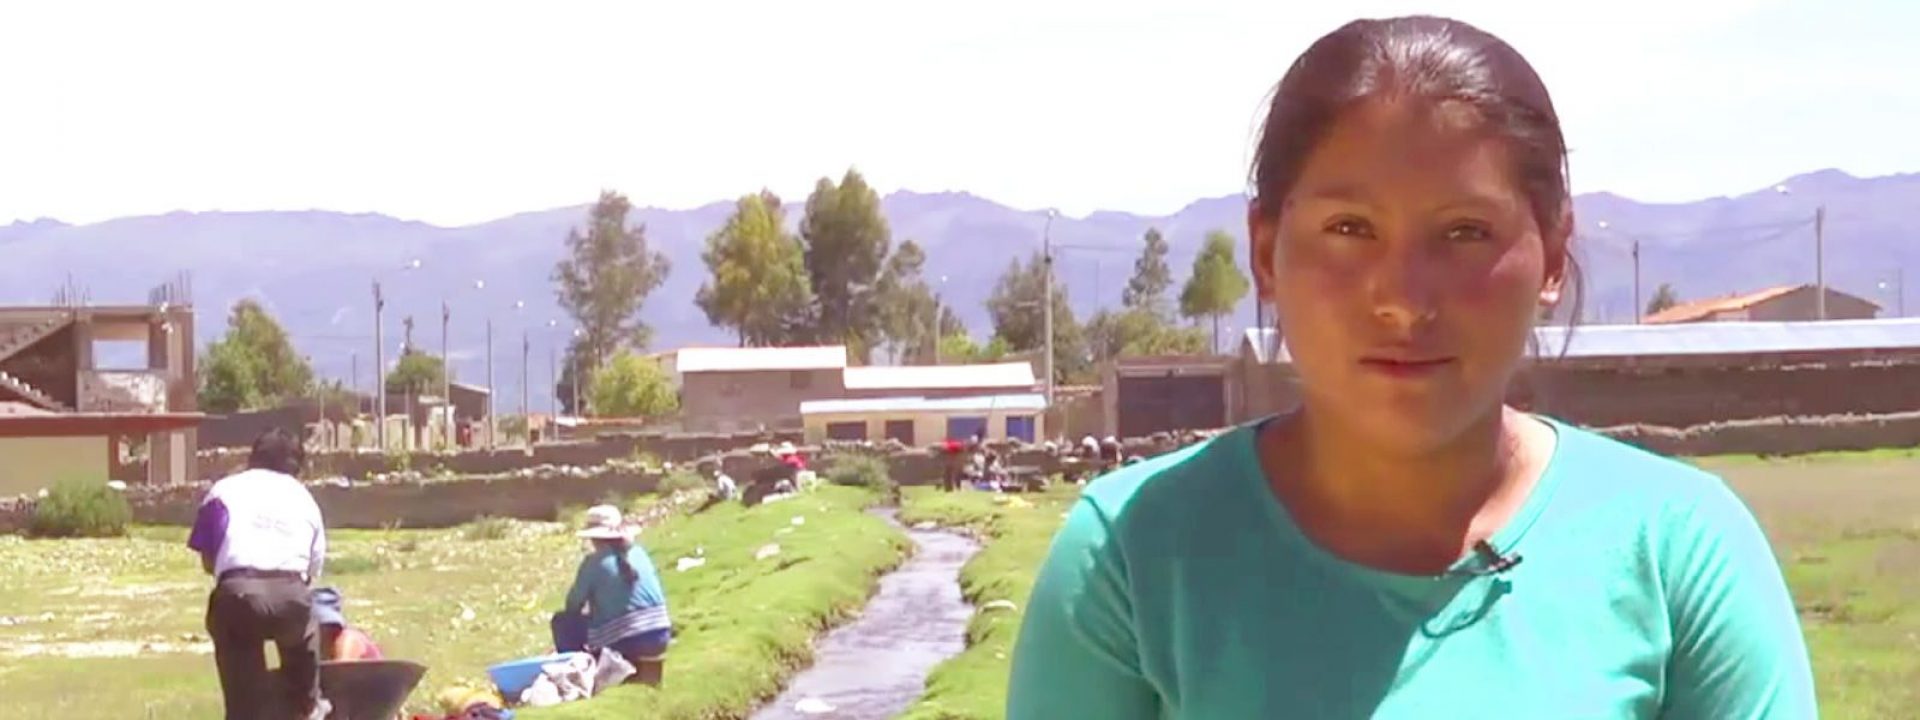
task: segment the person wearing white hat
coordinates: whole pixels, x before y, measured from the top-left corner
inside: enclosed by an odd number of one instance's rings
[[[626,523],[618,507],[602,505],[588,509],[584,525],[575,535],[592,542],[593,550],[580,564],[563,610],[552,619],[555,644],[559,652],[615,650],[636,667],[635,681],[659,684],[666,649],[671,641],[671,622],[659,573],[645,549],[632,541],[638,529]]]

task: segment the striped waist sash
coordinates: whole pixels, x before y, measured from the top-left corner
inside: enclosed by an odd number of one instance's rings
[[[633,611],[621,616],[608,623],[591,629],[589,633],[588,645],[595,648],[605,648],[625,638],[651,631],[670,628],[671,622],[665,605]]]

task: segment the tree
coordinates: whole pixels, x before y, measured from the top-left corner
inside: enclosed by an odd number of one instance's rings
[[[1207,235],[1200,253],[1196,256],[1190,276],[1180,295],[1180,313],[1190,319],[1209,318],[1212,322],[1211,349],[1218,353],[1220,346],[1220,319],[1231,314],[1250,289],[1248,278],[1238,267],[1235,258],[1236,240],[1223,230],[1214,230]]]
[[[576,374],[580,370],[583,351],[582,338],[576,337],[568,342],[567,348],[560,360],[562,364],[558,369],[559,373],[555,381],[554,396],[563,415],[579,416],[585,413],[584,408],[576,407],[575,400],[576,396],[575,389]],[[579,397],[582,405],[590,401],[587,385],[582,383]]]
[[[1048,266],[1039,253],[1035,252],[1025,264],[1013,259],[997,283],[986,303],[997,336],[1004,339],[1014,352],[1041,350],[1045,344],[1044,317]],[[1052,302],[1053,308],[1054,374],[1056,383],[1071,377],[1084,377],[1090,367],[1090,359],[1085,351],[1085,336],[1066,300],[1067,288],[1055,278]]]
[[[1137,356],[1202,354],[1206,351],[1207,337],[1199,328],[1174,326],[1144,308],[1128,308],[1116,312],[1103,310],[1089,320],[1086,331],[1094,362],[1102,363],[1123,357]]]
[[[946,316],[947,309],[940,307],[930,287],[922,277],[925,255],[919,244],[907,239],[890,256],[877,284],[876,296],[880,336],[883,346],[894,361],[898,362],[916,347],[925,347],[939,335],[935,324]],[[943,313],[942,318],[936,318],[937,313]]]
[[[1157,228],[1149,228],[1143,238],[1144,247],[1134,266],[1134,273],[1123,292],[1123,305],[1128,308],[1146,310],[1164,319],[1168,316],[1166,296],[1172,284],[1171,271],[1167,261],[1169,246]]]
[[[1673,307],[1679,304],[1679,298],[1673,287],[1667,283],[1662,283],[1657,288],[1653,296],[1649,301],[1645,309],[1645,315],[1652,315]]]
[[[814,298],[799,239],[786,231],[780,198],[766,191],[738,199],[735,210],[722,227],[707,238],[702,257],[711,274],[711,279],[699,289],[694,300],[714,325],[734,329],[742,346],[770,346],[788,342],[792,334],[791,319],[802,314]]]
[[[387,375],[386,383],[390,393],[395,391],[416,395],[433,393],[443,387],[446,381],[446,369],[442,359],[413,348],[409,348],[404,351],[391,372]]]
[[[807,201],[799,232],[804,246],[804,261],[815,297],[812,333],[815,342],[845,343],[861,357],[873,346],[879,333],[874,294],[882,266],[889,253],[890,230],[880,211],[880,198],[856,170],[849,169],[837,186],[827,178],[820,179]]]
[[[984,345],[977,342],[963,331],[944,335],[940,341],[940,353],[942,362],[963,363],[988,363],[1002,360],[1013,351],[1004,338],[996,336]]]
[[[631,205],[627,198],[613,191],[604,191],[590,211],[586,230],[570,229],[566,241],[568,253],[552,271],[559,302],[584,332],[584,347],[590,368],[597,367],[618,348],[648,346],[652,330],[640,317],[647,296],[662,284],[672,268],[664,254],[649,251],[644,225],[628,227]]]
[[[309,363],[294,350],[286,332],[256,300],[244,299],[234,305],[229,316],[227,334],[210,345],[201,366],[200,407],[208,412],[227,413],[270,407],[292,398],[305,396],[313,385],[313,372]]]
[[[614,356],[607,366],[594,376],[591,385],[592,405],[597,415],[609,417],[658,417],[676,411],[679,406],[677,394],[667,373],[657,360],[638,355],[628,350],[622,350]]]

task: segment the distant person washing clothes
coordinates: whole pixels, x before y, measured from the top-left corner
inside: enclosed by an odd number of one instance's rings
[[[632,681],[655,685],[661,681],[665,655],[671,640],[671,624],[664,590],[657,569],[645,549],[632,541],[637,530],[625,524],[619,508],[603,505],[588,509],[585,526],[576,536],[592,541],[593,550],[580,564],[563,610],[553,617],[552,628],[556,647],[560,652],[614,650],[637,669]]]
[[[297,712],[296,717],[320,720],[331,714],[331,705],[320,697],[318,671],[321,649],[313,611],[311,584],[321,573],[327,544],[321,511],[308,490],[296,479],[306,456],[299,438],[278,428],[261,436],[253,445],[246,470],[214,483],[200,506],[187,545],[201,555],[203,568],[217,580],[208,602],[206,624],[212,641],[227,720],[262,718],[276,703],[265,693],[272,685],[263,646],[270,641],[277,646],[287,705]]]

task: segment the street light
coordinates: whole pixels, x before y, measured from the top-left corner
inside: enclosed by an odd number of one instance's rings
[[[376,441],[383,453],[387,449],[386,418],[387,404],[385,375],[383,327],[382,316],[385,300],[379,275],[376,274],[372,281],[372,290],[374,302],[375,336],[375,366],[374,379],[376,387],[374,412]],[[403,272],[417,270],[422,267],[422,261],[416,258],[404,263],[399,269]]]
[[[1824,221],[1826,210],[1823,202],[1817,206],[1814,218],[1816,293],[1816,318],[1823,321],[1827,319],[1827,291],[1824,273]],[[1792,195],[1792,190],[1783,184],[1774,186],[1774,192],[1783,195]]]
[[[1905,297],[1904,269],[1895,267],[1892,271],[1892,276],[1890,280],[1883,280],[1878,283],[1878,288],[1883,292],[1890,292],[1894,295],[1897,312],[1897,316],[1903,318],[1907,316]]]

